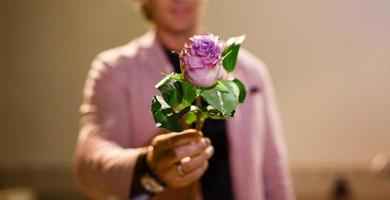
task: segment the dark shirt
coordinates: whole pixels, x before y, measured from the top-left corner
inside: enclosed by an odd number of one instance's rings
[[[229,156],[226,120],[219,120],[207,119],[204,124],[202,131],[204,136],[210,138],[211,142],[214,147],[214,155],[210,158],[209,162],[209,166],[207,170],[201,179],[202,195],[204,200],[215,200],[213,199],[229,200],[233,199],[233,193],[231,185],[231,181],[229,160]],[[165,52],[176,73],[180,73],[180,64],[179,55],[165,48]]]

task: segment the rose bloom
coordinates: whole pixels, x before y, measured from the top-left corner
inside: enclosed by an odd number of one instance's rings
[[[184,47],[180,53],[180,60],[185,79],[187,80],[196,86],[203,87],[208,87],[213,86],[220,77],[221,66],[222,62],[221,53],[222,49],[219,41],[219,37],[212,35],[196,35],[190,38],[190,43],[186,43]]]

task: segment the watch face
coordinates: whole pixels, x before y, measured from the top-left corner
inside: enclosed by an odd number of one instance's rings
[[[145,174],[141,179],[141,183],[145,190],[152,193],[158,193],[163,191],[164,189],[164,187],[156,180],[148,174]]]

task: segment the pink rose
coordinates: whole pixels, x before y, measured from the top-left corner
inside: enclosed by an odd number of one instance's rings
[[[222,61],[221,52],[222,54],[221,46],[219,42],[219,38],[213,35],[197,35],[190,38],[190,43],[184,45],[184,47],[180,53],[180,60],[184,76],[187,80],[196,86],[203,87],[208,87],[213,86],[220,77],[220,74]]]

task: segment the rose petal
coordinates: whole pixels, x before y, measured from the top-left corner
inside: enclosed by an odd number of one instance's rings
[[[185,74],[185,78],[193,84],[200,87],[208,87],[213,86],[220,77],[220,66],[218,66],[214,68],[209,68],[193,69],[185,71],[184,76]]]

